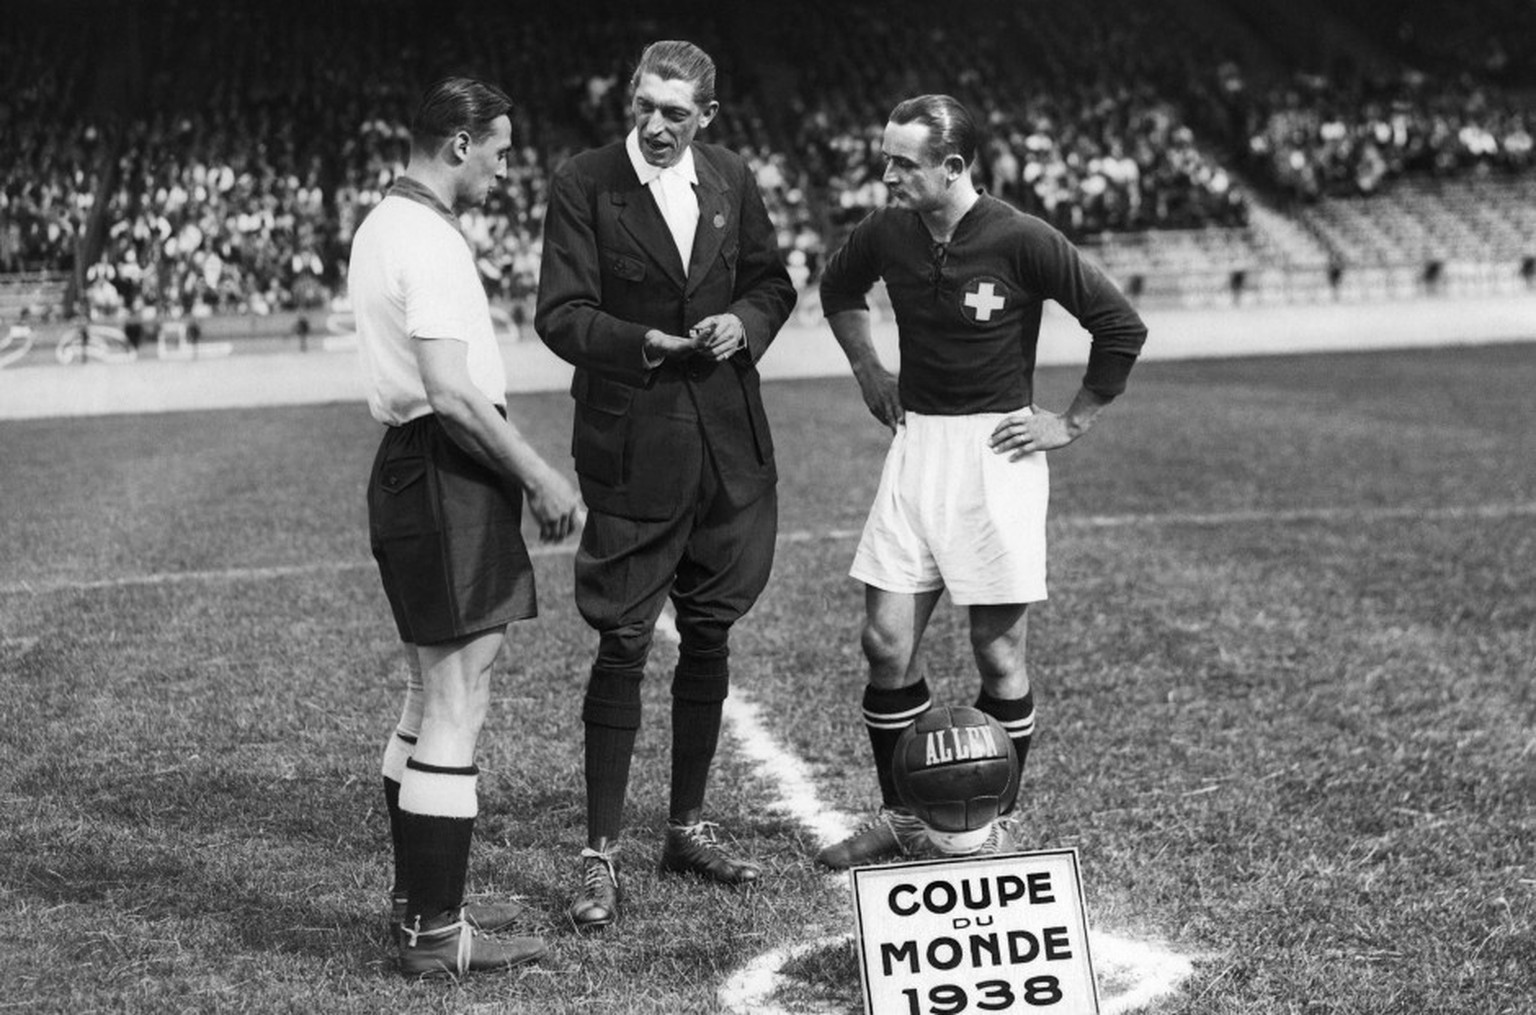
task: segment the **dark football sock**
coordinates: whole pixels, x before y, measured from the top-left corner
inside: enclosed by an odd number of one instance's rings
[[[716,752],[722,721],[723,701],[728,695],[729,665],[726,657],[699,657],[680,655],[672,686],[672,734],[670,818],[679,821],[694,821],[702,809],[711,765]]]
[[[623,809],[633,750],[642,716],[640,685],[644,673],[607,670],[594,667],[583,706],[585,780],[587,795],[587,823],[589,844],[616,841],[622,828]]]
[[[448,912],[456,912],[463,904],[474,821],[477,811],[477,767],[449,768],[422,764],[413,759],[408,761],[400,790],[401,842],[405,857],[406,923],[409,927],[418,917],[425,922]]]
[[[1016,750],[1021,781],[1035,726],[1035,708],[1032,690],[1027,692],[1022,698],[1009,700],[993,698],[983,689],[976,700],[975,707],[998,721],[1007,733]]]
[[[383,784],[390,829],[394,866],[391,894],[397,895],[405,893],[404,855],[399,801],[401,780],[406,764],[417,738],[397,730],[391,736],[385,752],[383,766]]]
[[[930,692],[924,679],[899,689],[881,689],[871,685],[866,686],[862,703],[864,719],[870,740],[883,803],[889,807],[900,806],[901,802],[891,771],[897,741],[906,728],[931,705]]]
[[[393,861],[393,874],[390,892],[392,896],[403,895],[406,890],[405,863],[402,816],[399,805],[400,783],[394,780],[385,778],[383,784],[389,821]]]

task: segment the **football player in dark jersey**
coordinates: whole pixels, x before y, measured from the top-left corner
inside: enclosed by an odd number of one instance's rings
[[[968,611],[970,640],[981,683],[976,705],[1008,730],[1023,768],[1036,718],[1025,652],[1028,604],[1045,599],[1045,526],[1048,491],[1046,452],[1064,447],[1088,431],[1104,407],[1121,392],[1147,335],[1144,323],[1116,287],[1052,226],[975,189],[970,172],[979,139],[970,112],[948,95],[924,95],[901,102],[891,113],[881,144],[890,204],[864,218],[830,262],[820,285],[823,308],[873,414],[894,433],[850,574],[867,586],[862,645],[870,668],[862,704],[884,802],[871,824],[818,854],[819,863],[838,869],[923,850],[927,830],[900,802],[889,771],[896,738],[931,702],[918,655],[923,632],[943,591]],[[1071,404],[1061,413],[1034,406],[1032,381],[1043,306],[1051,298],[1075,316],[1092,338],[1086,374]],[[900,357],[899,378],[882,366],[872,341],[866,293],[883,278],[895,313]],[[980,852],[1014,849],[1012,822],[1001,822]]]

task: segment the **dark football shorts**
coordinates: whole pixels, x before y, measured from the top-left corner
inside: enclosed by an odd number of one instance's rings
[[[374,461],[367,492],[371,547],[402,641],[419,645],[438,643],[479,633],[537,615],[533,568],[521,533],[522,495],[468,455],[452,440],[434,414],[386,430]]]

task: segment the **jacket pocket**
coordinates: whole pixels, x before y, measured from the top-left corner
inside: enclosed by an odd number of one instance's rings
[[[634,388],[580,372],[573,387],[576,403],[573,433],[573,454],[576,471],[582,476],[612,487],[622,486],[625,478],[625,450],[630,423],[628,412],[635,393]]]
[[[604,271],[626,281],[637,282],[644,280],[646,271],[644,260],[611,248],[602,248],[601,255]]]

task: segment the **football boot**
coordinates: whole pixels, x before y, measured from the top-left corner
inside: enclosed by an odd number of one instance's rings
[[[581,886],[568,911],[569,918],[577,930],[602,928],[614,924],[619,914],[619,889],[613,849],[595,849],[588,847],[582,850],[583,873]]]
[[[761,877],[761,868],[753,863],[728,856],[721,848],[716,835],[717,826],[714,822],[698,821],[690,824],[669,823],[660,860],[660,869],[665,872],[691,873],[722,884],[736,885],[753,883]]]
[[[412,979],[458,979],[470,972],[500,971],[536,960],[545,954],[547,948],[542,938],[531,936],[498,936],[482,932],[469,923],[462,909],[425,920],[418,915],[410,924],[401,926],[399,937],[400,970],[405,977]]]
[[[999,819],[994,822],[987,838],[973,855],[1007,854],[1021,851],[1022,847],[1017,835],[1015,825],[1011,822]]]
[[[1014,843],[1014,851],[1020,851],[1025,848],[1026,836],[1024,825],[1024,820],[1019,807],[1016,806],[997,818],[996,823],[1001,826]]]
[[[544,920],[515,897],[501,900],[466,901],[462,908],[463,919],[478,931],[489,933],[506,933],[536,935],[544,929]],[[402,894],[391,894],[390,931],[397,937],[401,932],[407,916],[407,897]]]
[[[825,867],[841,870],[889,859],[919,857],[931,852],[926,825],[906,808],[882,806],[871,821],[847,838],[823,849],[817,854],[816,861]]]

